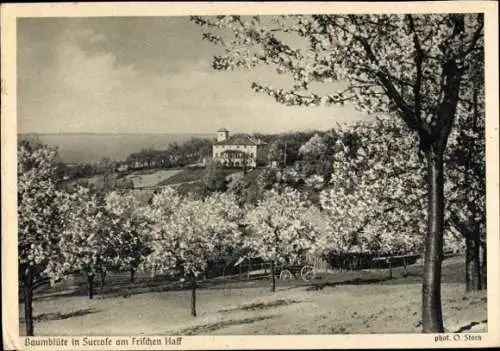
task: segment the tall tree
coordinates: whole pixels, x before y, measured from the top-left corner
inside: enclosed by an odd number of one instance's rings
[[[422,308],[423,332],[444,332],[440,288],[444,222],[443,171],[443,158],[455,118],[459,97],[471,95],[466,82],[472,68],[485,63],[475,58],[483,51],[483,14],[453,14],[393,15],[334,15],[282,16],[270,18],[231,16],[218,16],[214,18],[192,17],[193,21],[211,31],[203,34],[204,38],[225,48],[225,54],[214,57],[213,68],[223,70],[241,67],[252,68],[262,63],[276,66],[278,73],[289,74],[296,82],[291,89],[274,88],[255,82],[251,85],[254,90],[266,93],[280,103],[291,105],[343,104],[348,101],[369,112],[396,113],[419,138],[419,149],[425,156],[427,171],[428,215],[425,245],[422,293]],[[328,95],[312,91],[311,85],[317,83],[341,82],[328,88],[336,90]],[[300,39],[304,39],[302,47],[291,47]],[[214,34],[218,29],[225,30],[223,34]]]
[[[269,164],[273,164],[274,163],[277,165],[285,166],[284,142],[278,139],[279,140],[274,140],[272,143],[271,142],[267,151],[267,157]]]
[[[470,82],[473,91],[471,101],[462,101],[458,112],[457,123],[458,127],[450,137],[450,151],[446,158],[447,172],[450,183],[447,192],[447,224],[456,229],[465,237],[466,247],[466,290],[479,290],[486,287],[485,255],[486,233],[486,170],[485,147],[485,120],[483,92],[484,85],[480,84],[482,77],[482,72],[478,72],[480,77],[473,78]]]
[[[17,165],[18,244],[19,282],[22,287],[24,306],[24,316],[27,336],[33,336],[34,332],[32,298],[34,289],[49,281],[53,283],[63,277],[66,270],[65,259],[60,246],[62,239],[61,233],[62,223],[60,209],[63,203],[61,193],[56,190],[57,183],[55,183],[57,167],[56,162],[57,151],[51,147],[33,142],[23,141],[18,145]]]

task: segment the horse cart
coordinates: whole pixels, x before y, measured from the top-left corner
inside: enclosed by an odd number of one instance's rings
[[[303,264],[298,264],[294,265],[288,264],[277,264],[274,268],[275,275],[282,281],[297,279],[297,280],[310,281],[316,278],[315,264],[311,264],[310,260],[306,260]],[[260,274],[267,274],[266,272],[272,271],[272,264],[269,262],[263,262],[259,263],[250,263],[244,266],[249,270],[246,275],[250,276],[251,272],[255,273],[256,272],[260,272]],[[234,264],[234,266],[240,266],[240,275],[241,277],[243,263],[246,259],[245,257],[240,257]],[[258,271],[252,271],[253,266]],[[256,267],[261,267],[259,269]]]
[[[279,275],[279,279],[284,281],[287,280],[297,279],[301,279],[305,281],[312,281],[315,277],[315,271],[314,266],[310,265],[286,265],[278,267]]]

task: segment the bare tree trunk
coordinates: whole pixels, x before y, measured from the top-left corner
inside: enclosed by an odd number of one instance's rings
[[[23,291],[24,305],[25,309],[24,312],[25,318],[26,336],[33,336],[34,334],[33,310],[32,304],[33,292],[33,279],[32,275],[31,270],[28,269],[28,271],[25,276],[23,280]]]
[[[439,333],[444,332],[442,313],[440,284],[441,282],[441,267],[443,252],[444,201],[443,163],[443,152],[435,152],[432,148],[426,152],[428,168],[428,213],[427,234],[425,240],[424,267],[422,291],[422,315],[423,333]]]
[[[93,283],[94,277],[94,273],[92,272],[87,272],[88,288],[88,295],[89,299],[93,299],[94,294]]]
[[[272,284],[271,291],[274,292],[276,291],[276,271],[275,262],[272,262],[271,264],[271,268]]]
[[[483,288],[483,289],[487,289],[487,256],[486,243],[481,243],[480,247],[481,253],[480,255],[481,259],[481,284]]]
[[[130,270],[130,282],[133,283],[135,282],[135,270],[136,269],[132,268]]]
[[[197,316],[196,309],[196,278],[194,274],[195,273],[192,273],[191,280],[192,287],[191,302],[191,314],[194,318],[195,317]]]
[[[105,283],[106,273],[107,275],[106,269],[102,269],[100,272],[101,282],[101,290],[104,287]]]
[[[392,266],[392,262],[390,258],[387,260],[389,272],[389,279],[391,279],[392,281],[393,277]]]
[[[472,217],[467,219],[466,228],[467,231],[465,236],[466,244],[466,291],[474,291],[482,289],[481,254],[481,235],[479,223]],[[478,89],[475,83],[473,89],[473,112],[472,129],[474,132],[478,132],[478,120],[480,116],[478,108]],[[467,170],[471,170],[474,166],[472,160],[477,156],[473,154],[474,146],[474,140],[470,137],[466,147],[468,151],[465,164]],[[470,173],[466,173],[465,177],[466,183],[465,187],[468,191],[475,180],[471,178]]]
[[[478,231],[473,233],[470,233],[466,239],[466,291],[476,291],[482,289],[481,273],[480,254],[480,240]]]

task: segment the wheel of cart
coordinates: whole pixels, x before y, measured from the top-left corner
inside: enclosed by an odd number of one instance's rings
[[[315,272],[314,267],[310,265],[306,265],[301,268],[300,273],[301,278],[305,281],[309,281],[314,279],[315,277]]]
[[[279,279],[284,281],[286,280],[290,280],[294,279],[294,276],[290,270],[286,269],[282,269],[279,276]]]
[[[300,279],[300,271],[302,267],[303,266],[291,265],[285,265],[280,267],[277,271],[281,272],[279,274],[279,279],[282,280],[289,280]]]

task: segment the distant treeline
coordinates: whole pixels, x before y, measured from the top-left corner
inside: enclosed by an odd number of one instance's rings
[[[183,143],[172,142],[165,150],[144,149],[138,152],[129,155],[126,159],[120,166],[124,166],[123,168],[136,170],[140,169],[163,168],[169,168],[182,167],[190,164],[203,162],[203,158],[210,156],[212,152],[212,147],[213,141],[208,139],[196,138],[194,137]]]

